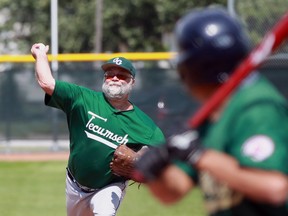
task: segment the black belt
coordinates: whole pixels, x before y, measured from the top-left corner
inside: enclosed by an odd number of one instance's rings
[[[74,177],[73,176],[69,169],[70,168],[66,168],[67,170],[67,174],[71,181],[73,181],[79,188],[82,192],[89,193],[95,192],[97,189],[93,189],[82,185],[78,183]]]

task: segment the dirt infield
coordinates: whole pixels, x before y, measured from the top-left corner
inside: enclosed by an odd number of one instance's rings
[[[48,152],[46,153],[12,153],[0,154],[0,161],[9,161],[13,162],[18,161],[51,161],[68,160],[69,153],[67,152]]]

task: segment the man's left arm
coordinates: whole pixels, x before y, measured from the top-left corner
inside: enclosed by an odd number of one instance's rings
[[[286,175],[278,171],[270,171],[257,169],[253,168],[249,168],[241,167],[235,158],[223,153],[211,150],[207,150],[200,158],[198,162],[193,166],[199,170],[204,170],[210,173],[214,177],[218,180],[227,184],[231,188],[256,201],[269,203],[276,205],[283,204],[287,200],[288,190],[288,179]]]

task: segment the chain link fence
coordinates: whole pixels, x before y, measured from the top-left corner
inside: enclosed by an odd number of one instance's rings
[[[65,116],[63,112],[44,105],[44,93],[37,84],[34,73],[34,64],[7,64],[5,69],[0,74],[0,151],[4,152],[19,151],[60,150],[66,150],[68,146],[68,131]],[[177,128],[184,126],[187,118],[194,110],[197,106],[196,102],[189,98],[179,82],[178,77],[174,69],[168,68],[169,62],[164,61],[158,62],[153,61],[149,62],[134,62],[137,68],[136,84],[129,99],[133,102],[152,118],[163,130],[166,134],[170,134]],[[59,63],[58,75],[58,79],[88,87],[97,91],[101,91],[103,79],[103,71],[92,63],[82,62],[67,62],[65,63]]]
[[[34,64],[30,63],[5,63],[0,65],[0,153],[42,151],[67,151],[69,146],[68,139],[68,132],[64,113],[58,110],[48,107],[44,105],[44,94],[36,82],[34,72]],[[159,126],[167,136],[186,125],[187,118],[193,114],[199,105],[191,98],[187,94],[181,85],[175,70],[168,61],[141,61],[133,62],[138,70],[136,81],[136,85],[132,93],[130,100],[150,116]],[[252,46],[255,46],[263,37],[267,32],[288,9],[288,0],[236,0],[234,1],[228,1],[230,12],[241,19],[246,27],[251,37]],[[88,87],[100,92],[103,80],[103,73],[97,63],[93,62],[59,62],[58,79],[70,82]],[[259,69],[267,78],[271,80],[280,91],[288,98],[288,49],[286,45],[277,52]]]

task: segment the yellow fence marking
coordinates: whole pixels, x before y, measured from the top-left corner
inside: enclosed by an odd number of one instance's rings
[[[114,57],[116,57],[121,56],[133,61],[134,60],[144,60],[142,61],[149,60],[168,60],[172,59],[176,57],[176,53],[174,52],[140,52],[134,53],[130,52],[132,53],[98,53],[100,54],[92,53],[88,53],[66,54],[62,54],[54,55],[48,54],[48,57],[49,61],[69,62],[73,62],[77,61],[81,62],[88,61],[105,61]],[[35,61],[32,55],[0,55],[0,62],[11,62],[18,63],[33,62]]]

